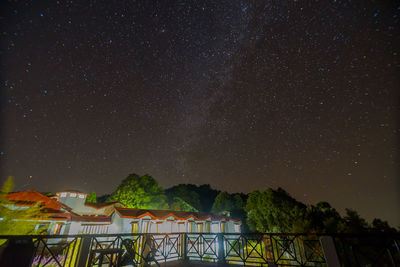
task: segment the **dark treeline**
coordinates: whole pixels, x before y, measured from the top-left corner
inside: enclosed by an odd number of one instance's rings
[[[115,191],[110,194],[98,197],[93,192],[89,196],[88,201],[109,202],[118,201],[131,208],[150,209],[167,209],[185,211],[199,211],[216,213],[243,220],[243,232],[273,232],[310,233],[352,233],[375,232],[397,232],[387,222],[376,218],[370,224],[355,211],[347,208],[343,217],[327,202],[320,202],[314,205],[307,205],[293,198],[283,188],[273,189],[269,188],[262,192],[254,191],[248,194],[238,193],[229,193],[214,189],[208,184],[201,185],[185,184],[180,184],[164,190],[153,177],[148,175],[140,176],[136,174],[129,174],[121,183]]]

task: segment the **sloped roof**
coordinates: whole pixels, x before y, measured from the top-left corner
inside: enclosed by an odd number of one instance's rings
[[[14,202],[16,205],[25,206],[31,206],[37,203],[43,204],[44,208],[45,208],[53,210],[59,210],[62,208],[67,209],[65,210],[71,211],[71,208],[64,204],[59,202],[56,200],[52,198],[46,196],[34,190],[31,190],[27,191],[19,192],[7,194],[5,197],[9,200]]]
[[[116,210],[121,217],[126,218],[132,218],[137,219],[141,218],[145,216],[149,216],[153,219],[158,219],[162,220],[169,217],[173,217],[178,220],[186,220],[192,218],[196,220],[203,220],[210,219],[219,221],[224,219],[227,220],[234,220],[225,216],[219,215],[203,212],[190,212],[182,211],[160,210],[146,210],[142,209],[120,208],[116,208]],[[233,221],[238,221],[237,219]]]
[[[111,216],[101,215],[71,215],[71,221],[88,222],[98,222],[111,223]]]
[[[102,203],[93,203],[87,202],[86,201],[85,206],[93,207],[91,208],[101,209],[112,205],[119,204],[123,207],[125,206],[122,203],[118,202]]]

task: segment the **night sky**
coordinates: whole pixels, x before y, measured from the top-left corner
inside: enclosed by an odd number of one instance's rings
[[[179,1],[24,1],[3,2],[0,19],[1,79],[1,180],[10,175],[14,175],[18,190],[59,191],[65,189],[75,189],[87,192],[96,191],[98,195],[112,192],[129,173],[150,174],[165,188],[180,183],[209,184],[218,189],[230,192],[246,192],[281,187],[302,202],[314,204],[325,199],[341,212],[347,207],[355,209],[370,221],[374,216],[388,221],[395,226],[400,225],[399,126],[400,89],[399,74],[400,33],[399,26],[400,3],[393,1]]]

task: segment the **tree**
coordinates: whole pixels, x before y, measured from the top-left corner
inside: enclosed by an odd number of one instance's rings
[[[166,190],[166,194],[168,198],[168,201],[172,209],[176,210],[189,211],[197,211],[201,210],[201,205],[199,195],[198,193],[190,189],[190,187],[186,185],[180,184],[178,185],[170,188]]]
[[[220,192],[219,190],[216,190],[212,188],[211,187],[209,184],[202,184],[204,185],[196,186],[194,189],[195,192],[199,194],[200,202],[202,206],[202,211],[206,212],[210,212],[211,210],[216,197]]]
[[[102,195],[98,197],[97,198],[97,202],[99,203],[103,203],[107,202],[107,201],[110,197],[112,195],[108,194],[104,194],[106,195]]]
[[[215,199],[214,203],[211,210],[214,213],[219,213],[230,216],[239,215],[243,210],[244,212],[244,201],[241,195],[241,194],[234,193],[236,194],[230,194],[226,192],[220,192]]]
[[[380,219],[376,218],[372,221],[372,226],[371,231],[374,232],[382,232],[395,233],[396,231],[396,229],[391,227],[390,226],[387,221],[384,221]]]
[[[41,203],[37,203],[36,205],[25,208],[11,208],[13,203],[6,198],[6,195],[12,192],[14,185],[13,177],[9,176],[2,186],[0,193],[0,235],[18,235],[39,234],[44,233],[46,229],[36,229],[37,219],[46,217],[46,215],[42,213]],[[4,243],[0,241],[0,244]]]
[[[171,201],[169,203],[171,211],[172,210],[179,211],[184,211],[196,212],[200,211],[198,210],[181,198],[179,197],[173,197]]]
[[[346,216],[343,217],[344,223],[340,230],[342,231],[340,232],[353,233],[360,233],[365,232],[368,230],[369,226],[366,220],[362,218],[361,217],[355,210],[349,209],[345,209],[346,211]]]
[[[97,199],[96,192],[92,192],[87,196],[86,201],[86,202],[93,203],[97,203]]]
[[[176,196],[179,197],[199,211],[210,212],[213,204],[216,197],[220,191],[211,188],[210,184],[204,184],[199,186],[192,184],[180,184],[167,189],[166,192],[171,204],[172,199]]]
[[[328,202],[320,202],[315,205],[308,205],[301,216],[296,219],[293,224],[292,232],[297,233],[310,233],[314,232],[319,233],[334,233],[338,232],[339,228],[343,221],[338,212],[333,208],[332,208]]]
[[[231,212],[234,210],[235,206],[234,200],[232,196],[229,193],[225,192],[220,192],[215,199],[214,203],[211,210],[214,213],[219,213],[225,215],[230,216]]]
[[[303,217],[305,212],[306,206],[292,198],[287,192],[280,188],[276,190],[269,188],[263,192],[255,191],[251,192],[248,197],[245,210],[247,211],[247,222],[251,230],[256,230],[260,232],[290,232],[293,230],[293,226],[295,222]]]
[[[111,202],[118,201],[130,208],[147,209],[168,209],[167,198],[163,189],[157,185],[159,184],[155,179],[148,175],[140,176],[136,174],[130,174],[124,179],[118,187],[111,195],[106,202]]]

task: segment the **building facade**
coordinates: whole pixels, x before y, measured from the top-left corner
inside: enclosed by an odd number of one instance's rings
[[[36,191],[27,191],[8,194],[6,197],[11,203],[11,209],[23,209],[39,203],[43,206],[43,217],[35,219],[37,222],[37,228],[46,229],[49,234],[62,235],[87,234],[147,233],[225,233],[240,233],[241,221],[230,218],[225,216],[202,212],[192,212],[161,210],[148,210],[127,208],[122,204],[118,202],[112,203],[86,203],[87,194],[75,191],[65,191],[59,192],[54,196],[48,197]]]

